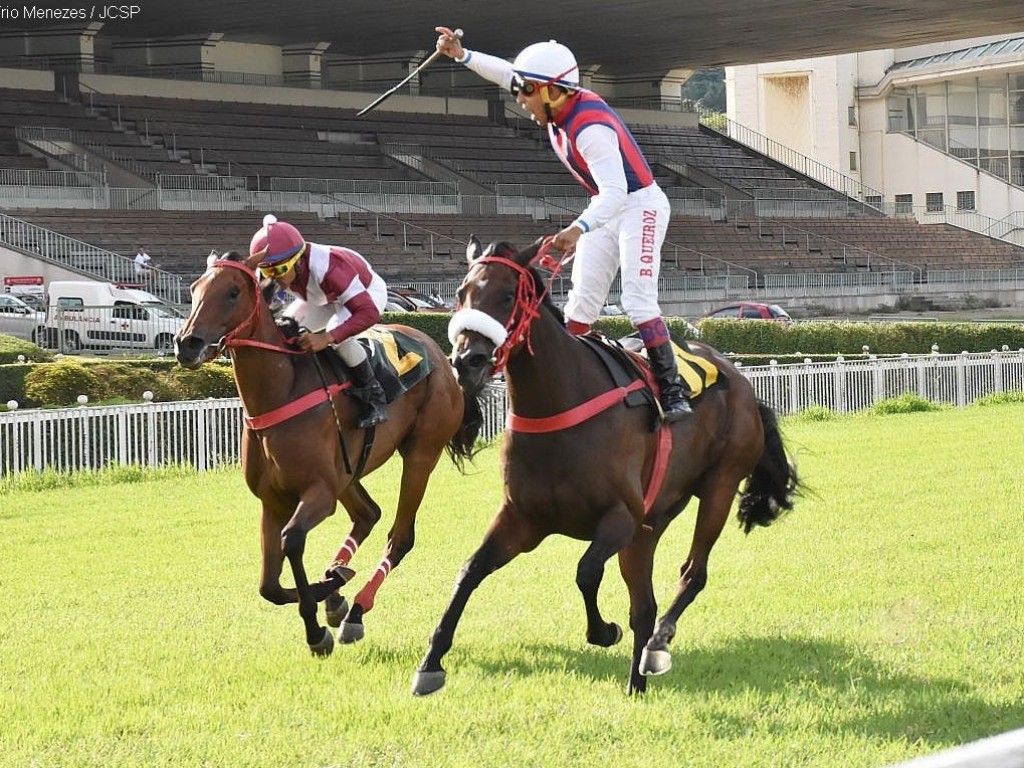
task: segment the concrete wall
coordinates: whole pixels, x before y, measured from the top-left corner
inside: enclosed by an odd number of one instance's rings
[[[0,87],[4,88],[53,91],[55,86],[54,72],[8,68],[0,68]]]
[[[7,277],[37,275],[42,275],[46,283],[55,280],[82,280],[88,278],[79,273],[68,270],[37,258],[24,255],[0,245],[0,291],[3,290],[2,278]]]
[[[212,51],[210,58],[215,70],[221,72],[241,72],[262,75],[281,76],[283,72],[282,51],[280,46],[249,44],[220,40]]]

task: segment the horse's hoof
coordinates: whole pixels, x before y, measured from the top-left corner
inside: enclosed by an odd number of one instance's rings
[[[310,652],[315,656],[324,657],[330,656],[334,647],[334,639],[332,634],[328,628],[324,628],[322,639],[317,643],[309,645]]]
[[[605,633],[600,637],[592,639],[589,635],[587,639],[588,643],[601,647],[610,647],[619,643],[623,637],[623,632],[620,626],[616,623],[609,623],[605,625]]]
[[[327,580],[335,580],[340,581],[339,587],[348,583],[355,575],[355,570],[348,566],[339,563],[329,566],[325,571],[324,578]]]
[[[644,648],[641,654],[639,665],[639,670],[642,675],[647,676],[657,676],[668,672],[672,668],[671,654],[666,650],[651,650]]]
[[[446,679],[446,673],[443,669],[436,671],[417,671],[414,676],[412,688],[412,694],[415,696],[423,696],[431,694],[439,690],[444,687]]]
[[[325,606],[326,620],[329,627],[336,628],[340,627],[344,618],[349,613],[349,605],[346,599],[342,596],[335,593],[328,596],[325,600]]]
[[[338,633],[338,641],[344,644],[351,644],[363,639],[365,634],[364,624],[360,623],[345,622],[342,623]]]

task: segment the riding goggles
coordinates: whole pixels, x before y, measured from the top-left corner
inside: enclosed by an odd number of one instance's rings
[[[562,85],[559,81],[578,67],[575,64],[567,70],[555,76],[543,81],[527,80],[523,75],[518,72],[513,72],[510,90],[512,95],[517,97],[520,93],[528,97],[541,88],[552,85],[559,85],[564,88],[569,88],[565,85]]]
[[[263,277],[270,279],[281,277],[291,270],[295,264],[305,251],[304,245],[295,255],[279,263],[267,265],[263,264],[256,265],[259,271]]]
[[[257,264],[256,267],[263,276],[268,279],[279,278],[284,274],[288,274],[288,270],[292,268],[299,259],[306,251],[306,247],[303,245],[294,256],[274,264]]]

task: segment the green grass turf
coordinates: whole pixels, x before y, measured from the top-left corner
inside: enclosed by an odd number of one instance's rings
[[[554,537],[492,576],[474,593],[445,662],[449,685],[431,698],[412,698],[410,680],[449,596],[459,567],[478,544],[501,496],[496,449],[486,449],[465,478],[442,462],[420,512],[415,549],[385,583],[366,622],[367,638],[324,659],[310,657],[295,606],[274,607],[258,597],[258,509],[237,468],[205,474],[119,470],[87,476],[8,479],[0,489],[0,724],[0,766],[617,766],[881,766],[1020,726],[1024,719],[1024,599],[1021,588],[1024,404],[939,412],[784,420],[783,432],[811,491],[782,522],[744,537],[732,519],[712,555],[708,586],[680,621],[669,675],[652,679],[642,700],[625,697],[630,642],[602,650],[585,644],[583,607],[573,579],[583,543]],[[399,463],[392,463],[366,481],[386,515],[356,558],[352,595],[377,564],[395,503]],[[691,509],[666,534],[656,560],[656,596],[667,605],[692,532]],[[317,573],[348,533],[342,513],[312,531],[306,565]],[[606,616],[625,625],[628,602],[614,563],[610,563],[601,593]]]

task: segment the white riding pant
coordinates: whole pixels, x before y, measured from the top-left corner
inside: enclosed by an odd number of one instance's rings
[[[616,273],[621,270],[621,308],[635,326],[661,316],[658,294],[658,277],[660,272],[661,248],[666,235],[670,213],[670,204],[664,192],[655,184],[628,195],[622,209],[605,225],[582,235],[578,241],[571,273],[572,287],[569,292],[564,312],[568,319],[591,325],[600,315]]]
[[[339,308],[334,305],[314,305],[297,298],[284,310],[283,315],[294,318],[299,325],[314,331],[331,330],[347,320],[352,314],[344,307]],[[367,359],[366,351],[355,338],[351,337],[331,346],[348,367],[355,367]],[[376,295],[371,294],[379,309],[383,309],[386,298],[386,288],[383,301],[378,302]]]

